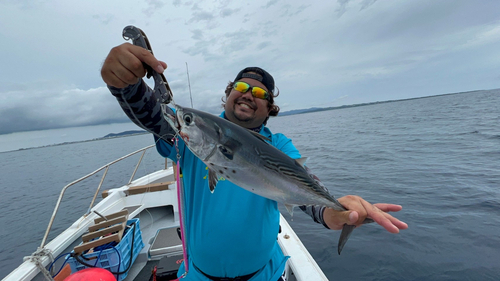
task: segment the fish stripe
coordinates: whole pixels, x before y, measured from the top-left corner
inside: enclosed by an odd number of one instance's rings
[[[296,166],[290,168],[289,163],[282,161],[274,156],[274,157],[268,154],[264,151],[259,149],[259,147],[255,147],[257,154],[261,157],[264,162],[264,167],[265,167],[276,172],[293,179],[305,185],[317,194],[325,196],[333,202],[337,203],[328,192],[317,186],[316,182],[315,182],[308,176],[303,178],[302,173],[297,175],[297,168],[304,169],[301,167],[296,167],[299,165],[295,162],[294,162]]]

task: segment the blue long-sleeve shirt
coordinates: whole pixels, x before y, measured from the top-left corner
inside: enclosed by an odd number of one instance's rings
[[[205,276],[197,271],[198,268],[207,274],[220,277],[236,277],[259,271],[251,280],[277,280],[284,267],[286,259],[283,255],[276,241],[279,228],[279,211],[276,202],[247,191],[226,180],[220,179],[213,195],[208,188],[208,170],[205,164],[194,155],[185,145],[183,141],[179,139],[178,151],[180,156],[180,165],[184,175],[183,180],[185,192],[185,220],[190,263],[195,264],[196,268],[191,265],[187,280],[207,280]],[[177,151],[170,141],[174,133],[163,119],[153,91],[142,81],[138,84],[122,89],[110,88],[112,94],[116,96],[125,113],[138,125],[154,134],[158,153],[177,162]],[[296,159],[300,158],[300,154],[289,138],[281,134],[274,134],[266,127],[262,125],[259,133],[269,139],[271,144],[292,158]],[[316,222],[322,222],[322,208],[307,207],[302,209],[311,215]]]

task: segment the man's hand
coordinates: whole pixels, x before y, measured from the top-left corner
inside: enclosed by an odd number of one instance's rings
[[[112,49],[105,60],[101,70],[101,74],[102,78],[107,85],[116,87],[117,88],[123,88],[138,83],[141,78],[145,76],[146,71],[143,65],[143,62],[150,66],[159,73],[163,73],[167,66],[165,62],[159,61],[147,50],[141,47],[133,45],[129,43],[125,43]]]
[[[366,218],[370,218],[383,227],[390,233],[399,233],[400,230],[409,228],[407,224],[388,214],[388,212],[396,212],[401,210],[403,206],[392,204],[379,203],[373,205],[365,200],[358,196],[349,195],[338,199],[338,201],[349,211],[337,211],[330,208],[326,208],[323,214],[323,218],[325,222],[330,229],[341,230],[344,224],[360,226],[365,219]]]

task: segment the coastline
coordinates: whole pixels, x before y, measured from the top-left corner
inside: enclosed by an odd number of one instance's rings
[[[119,133],[111,133],[107,135],[102,137],[85,140],[73,141],[64,142],[38,146],[28,147],[5,151],[0,151],[0,153],[4,153],[11,152],[28,150],[47,147],[51,147],[65,145],[70,144],[81,143],[97,141],[104,140],[120,138],[140,135],[147,134],[149,133],[143,130],[134,130],[132,131],[126,131]]]

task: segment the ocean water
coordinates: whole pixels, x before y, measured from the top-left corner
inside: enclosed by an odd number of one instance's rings
[[[74,127],[70,128],[22,132],[0,135],[0,152],[10,151],[29,148],[46,146],[56,144],[67,143],[90,140],[103,137],[111,133],[118,133],[131,130],[142,130],[131,122],[128,123],[119,123],[90,126]]]
[[[330,280],[500,280],[500,90],[490,90],[386,103],[275,118],[270,120],[268,125],[273,132],[281,132],[290,137],[303,156],[309,158],[307,165],[313,170],[336,197],[352,194],[359,195],[373,203],[394,203],[403,205],[403,210],[393,215],[409,224],[409,228],[392,235],[376,224],[365,225],[355,230],[339,257],[336,246],[340,232],[328,230],[316,223],[297,209],[292,218],[285,214],[292,226]],[[152,144],[153,138],[147,135],[128,137],[0,153],[0,188],[2,205],[6,210],[0,216],[0,277],[4,277],[39,246],[60,191],[64,185],[127,153]],[[68,191],[50,236],[53,237],[85,212],[100,178],[100,174]],[[138,157],[109,171],[104,186],[122,183],[130,174]],[[161,168],[165,161],[152,149],[145,157],[146,163],[139,168],[140,176]]]

